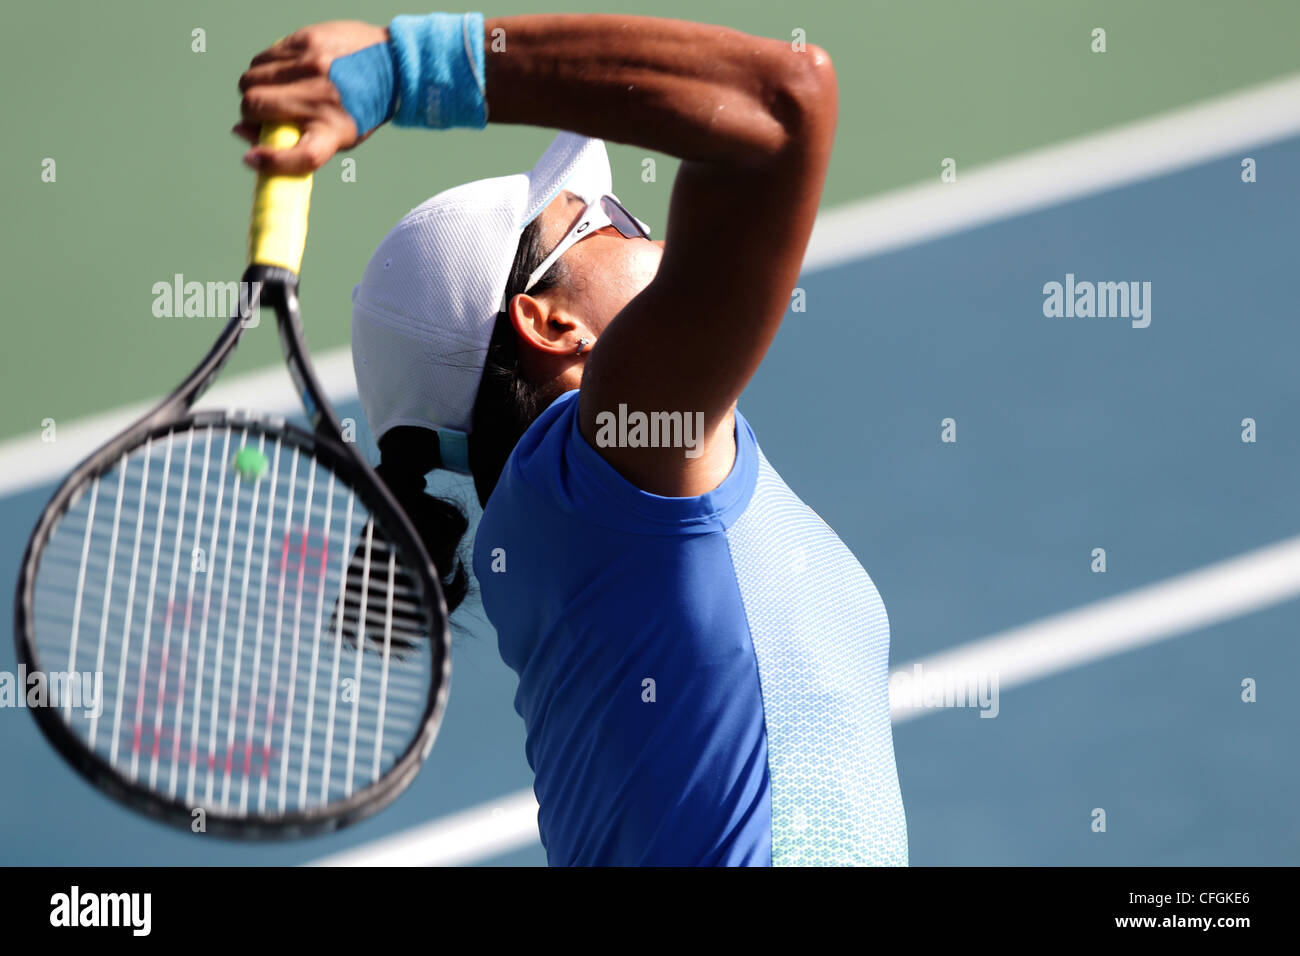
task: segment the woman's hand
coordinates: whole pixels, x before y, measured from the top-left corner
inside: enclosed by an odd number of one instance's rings
[[[231,130],[254,145],[242,158],[250,167],[278,174],[303,174],[319,169],[338,151],[356,146],[370,134],[359,135],[356,124],[342,104],[339,92],[329,76],[333,61],[371,46],[388,42],[388,29],[357,21],[334,21],[306,27],[281,40],[253,58],[248,69],[240,78],[242,120]],[[302,134],[296,146],[279,152],[257,145],[261,124],[269,122],[288,122],[298,126]]]

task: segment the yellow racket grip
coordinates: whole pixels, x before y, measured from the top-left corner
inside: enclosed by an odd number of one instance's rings
[[[297,275],[300,271],[305,245],[313,175],[288,176],[258,173],[249,232],[248,259],[250,265],[276,266],[287,269]],[[300,134],[298,128],[285,124],[267,124],[262,127],[260,144],[275,149],[287,149],[297,142]]]

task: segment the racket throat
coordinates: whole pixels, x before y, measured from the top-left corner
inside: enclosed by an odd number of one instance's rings
[[[301,324],[297,276],[288,270],[272,266],[252,265],[245,271],[244,282],[256,295],[250,312],[259,305],[275,311],[282,352],[299,400],[314,431],[339,443],[345,443],[342,425],[333,411],[317,379],[307,351]]]

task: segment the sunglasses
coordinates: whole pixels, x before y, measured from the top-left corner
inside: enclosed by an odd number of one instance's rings
[[[529,277],[522,293],[530,291],[562,255],[572,246],[603,228],[613,225],[624,238],[650,238],[650,228],[631,214],[614,195],[606,194],[586,206],[578,219],[555,248]]]

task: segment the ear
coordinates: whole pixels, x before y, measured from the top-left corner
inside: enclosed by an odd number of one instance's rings
[[[534,297],[525,293],[515,295],[508,305],[508,314],[512,325],[525,349],[548,355],[570,355],[573,351],[573,346],[580,323],[557,303],[546,296]]]

